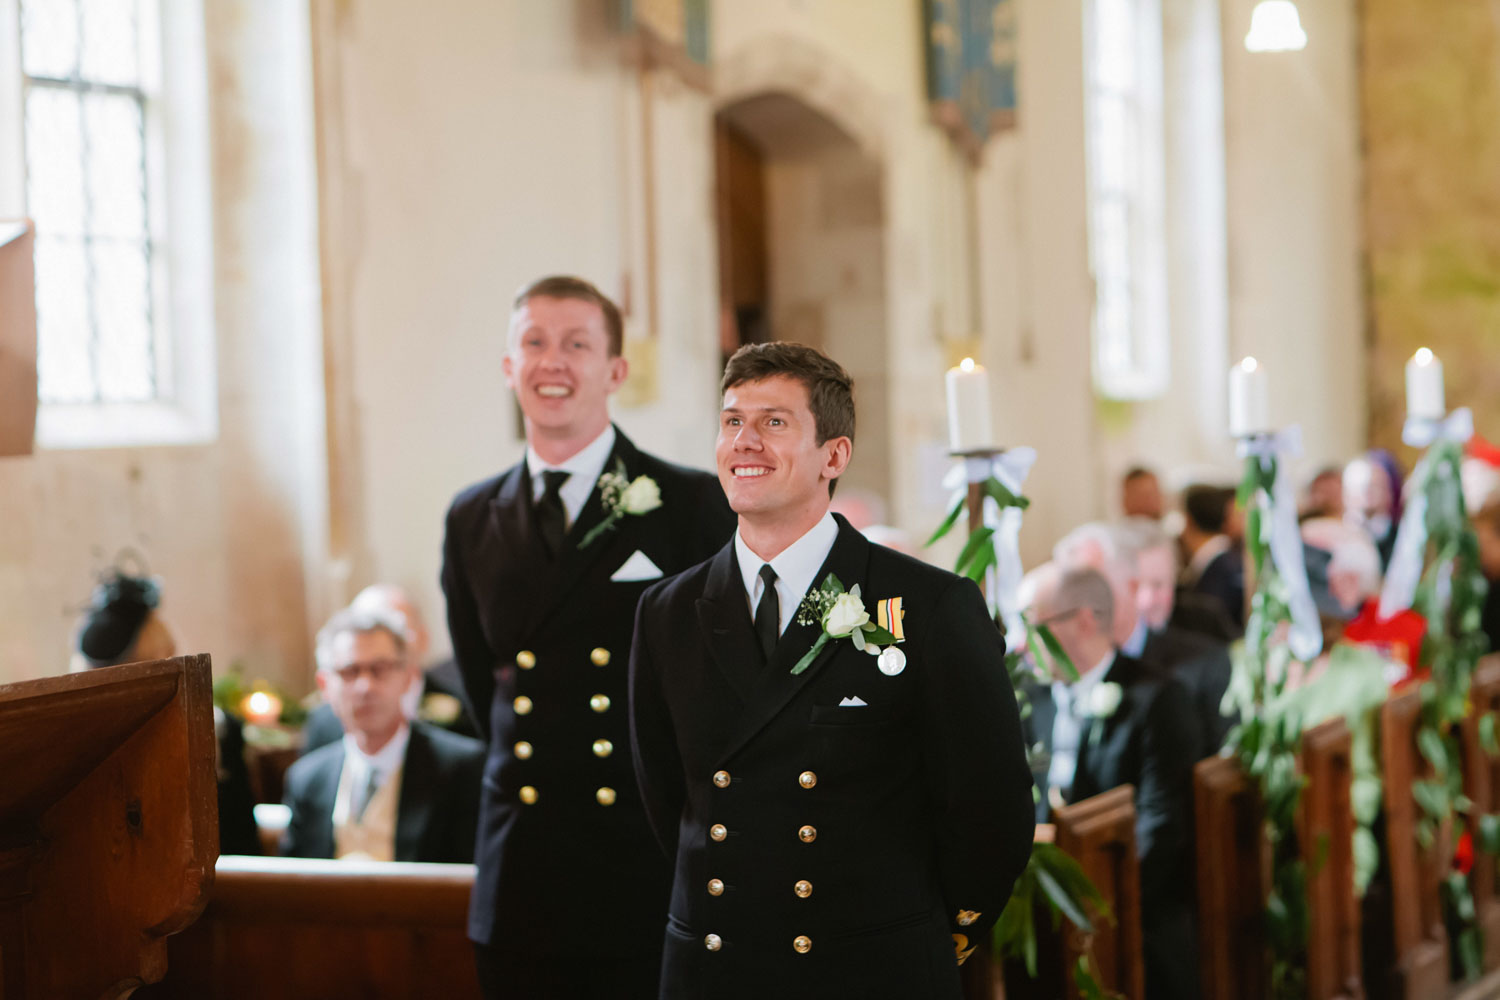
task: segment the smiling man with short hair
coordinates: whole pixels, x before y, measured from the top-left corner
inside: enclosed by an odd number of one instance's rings
[[[741,348],[726,367],[716,458],[719,479],[738,518],[738,533],[712,559],[648,590],[641,600],[631,661],[632,744],[646,813],[676,871],[665,935],[661,997],[761,1000],[855,996],[870,1000],[958,997],[958,965],[991,929],[1029,855],[1033,825],[1030,781],[1000,633],[973,583],[871,543],[828,509],[833,489],[853,456],[853,381],[839,365],[810,347],[776,342]]]
[[[524,287],[514,300],[502,370],[524,414],[527,448],[523,462],[458,494],[448,513],[442,575],[450,633],[473,716],[489,739],[468,931],[475,944],[481,985],[486,998],[585,1000],[603,996],[634,1000],[655,994],[669,873],[657,852],[640,803],[627,749],[626,673],[636,601],[649,582],[697,563],[721,546],[732,530],[733,519],[714,476],[664,462],[640,450],[610,422],[608,399],[628,377],[619,309],[596,288],[578,277],[552,276]]]

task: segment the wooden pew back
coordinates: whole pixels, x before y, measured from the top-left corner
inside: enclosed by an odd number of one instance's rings
[[[1089,943],[1098,969],[1100,985],[1107,991],[1130,997],[1144,997],[1144,972],[1140,910],[1139,866],[1136,853],[1134,787],[1128,784],[1055,811],[1056,845],[1077,861],[1096,887],[1113,915],[1113,923],[1097,919],[1091,943],[1069,925],[1064,943],[1062,960],[1071,995],[1079,995],[1072,975],[1078,958]]]
[[[1421,715],[1421,695],[1414,684],[1391,696],[1381,710],[1381,750],[1386,820],[1386,849],[1391,885],[1394,954],[1390,987],[1394,996],[1414,998],[1442,996],[1448,987],[1447,938],[1442,915],[1439,884],[1451,852],[1447,830],[1440,831],[1432,848],[1423,851],[1416,838],[1420,811],[1412,792],[1413,784],[1431,774],[1417,747],[1416,737]]]
[[[213,897],[198,924],[172,941],[170,970],[164,983],[138,994],[141,1000],[212,997],[235,1000],[269,997],[393,997],[459,1000],[479,997],[472,946],[466,936],[467,905],[475,871],[472,865],[340,862],[282,858],[222,857]]]
[[[1199,943],[1202,993],[1206,1000],[1263,1000],[1270,993],[1263,914],[1270,883],[1270,851],[1263,829],[1263,815],[1258,792],[1233,759],[1216,757],[1200,761],[1194,769]]]
[[[1299,842],[1308,873],[1308,891],[1311,920],[1308,945],[1307,992],[1308,1000],[1357,1000],[1363,995],[1361,961],[1361,914],[1354,887],[1353,838],[1355,827],[1351,798],[1353,773],[1351,735],[1343,719],[1331,719],[1304,732],[1300,768],[1306,779],[1297,822]]]
[[[1472,707],[1462,726],[1465,794],[1473,801],[1471,820],[1475,828],[1481,816],[1500,814],[1500,758],[1493,758],[1485,751],[1480,735],[1480,719],[1493,712],[1500,719],[1500,654],[1493,654],[1481,660],[1472,680],[1470,700]],[[1497,892],[1495,858],[1476,846],[1470,880],[1478,921],[1484,940],[1483,968],[1488,972],[1500,967],[1500,896]]]

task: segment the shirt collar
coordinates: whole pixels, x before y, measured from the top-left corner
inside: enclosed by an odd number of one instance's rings
[[[539,499],[545,491],[543,472],[555,470],[569,472],[569,477],[559,491],[570,525],[576,520],[596,485],[615,446],[617,435],[612,422],[593,441],[561,463],[551,464],[544,461],[528,443],[526,459],[533,500]]]
[[[1069,684],[1059,680],[1053,682],[1052,688],[1056,701],[1069,700],[1073,703],[1083,703],[1092,689],[1100,683],[1108,672],[1117,655],[1116,650],[1110,650],[1103,659],[1096,664],[1093,669],[1080,673],[1079,679]],[[1061,697],[1057,697],[1060,688],[1063,692]]]
[[[783,630],[805,595],[814,584],[814,576],[823,564],[837,539],[838,526],[831,513],[826,514],[801,537],[768,562],[777,574],[777,586]],[[751,550],[736,529],[734,543],[743,583],[753,611],[759,600],[760,570],[765,561]]]
[[[395,735],[380,750],[373,754],[367,754],[360,749],[354,735],[347,733],[342,737],[346,760],[352,763],[365,774],[372,769],[384,780],[401,767],[410,738],[410,728],[404,721]]]

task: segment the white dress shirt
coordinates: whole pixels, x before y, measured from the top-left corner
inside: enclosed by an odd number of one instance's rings
[[[566,529],[575,523],[605,468],[616,441],[616,431],[611,423],[598,437],[565,461],[554,465],[546,462],[528,445],[526,457],[527,471],[531,479],[531,494],[534,501],[540,501],[545,491],[543,473],[549,471],[564,471],[570,474],[560,489],[559,494],[566,513]]]
[[[1104,677],[1115,659],[1116,653],[1111,650],[1102,661],[1071,684],[1056,680],[1050,688],[1056,709],[1052,729],[1051,756],[1048,772],[1048,785],[1066,795],[1074,781],[1080,747],[1089,718],[1087,709],[1092,691]]]
[[[779,632],[784,633],[809,589],[823,581],[815,581],[814,577],[825,561],[837,538],[838,526],[831,513],[826,514],[805,534],[768,562],[777,575],[775,584],[779,605]],[[736,555],[749,603],[750,614],[753,620],[762,592],[763,583],[759,575],[761,567],[767,562],[749,548],[737,530],[735,536]]]

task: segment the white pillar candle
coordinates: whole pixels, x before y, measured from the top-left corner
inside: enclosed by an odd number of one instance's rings
[[[1265,371],[1253,357],[1246,357],[1229,371],[1229,427],[1231,436],[1238,438],[1270,432],[1268,380]]]
[[[993,448],[989,388],[985,368],[966,357],[959,366],[948,370],[946,377],[950,450],[954,452],[978,451]]]
[[[1405,374],[1408,417],[1429,420],[1442,420],[1446,414],[1443,369],[1441,361],[1428,348],[1423,347],[1406,363]]]

